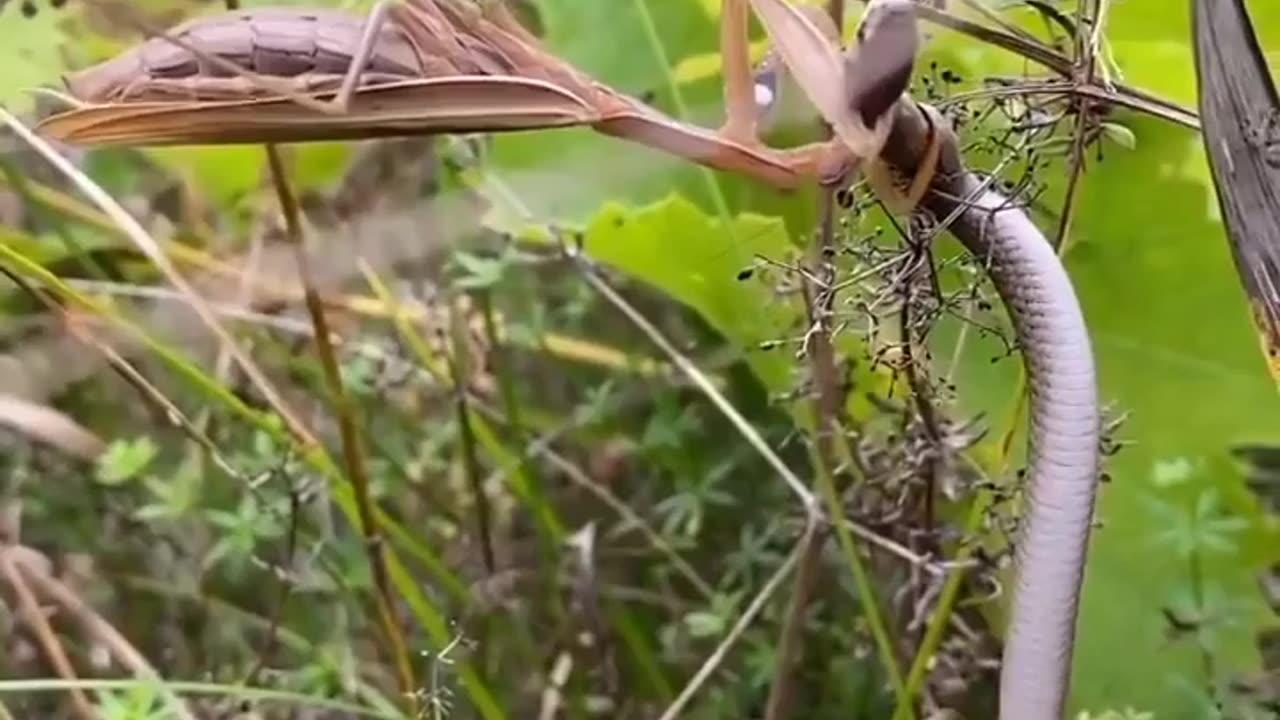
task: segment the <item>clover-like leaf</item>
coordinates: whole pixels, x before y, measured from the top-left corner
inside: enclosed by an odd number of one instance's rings
[[[100,484],[111,486],[119,486],[138,476],[147,468],[158,453],[158,448],[148,436],[142,436],[133,441],[124,440],[113,442],[98,460],[96,478]]]

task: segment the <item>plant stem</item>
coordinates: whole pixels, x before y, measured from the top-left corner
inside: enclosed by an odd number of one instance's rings
[[[465,329],[457,316],[457,308],[450,301],[448,311],[450,331],[450,351],[446,355],[452,381],[456,417],[459,428],[460,451],[464,469],[475,503],[477,534],[486,573],[490,575],[496,572],[496,561],[493,547],[490,518],[491,514],[490,504],[484,490],[476,449],[476,445],[467,395],[467,379],[470,375]]]
[[[389,643],[400,689],[414,716],[418,715],[418,701],[412,667],[406,642],[394,614],[394,599],[388,574],[378,516],[375,510],[355,419],[355,410],[345,391],[322,300],[313,282],[305,249],[296,198],[288,184],[286,173],[277,148],[269,144],[265,146],[272,177],[286,225],[287,237],[294,249],[300,278],[304,288],[304,300],[315,330],[314,338],[318,355],[331,392],[331,397],[337,417],[346,473],[353,488],[366,551],[375,586],[375,605],[384,635]]]

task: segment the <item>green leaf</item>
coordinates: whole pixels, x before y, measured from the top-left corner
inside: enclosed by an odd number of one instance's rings
[[[695,611],[684,616],[684,622],[691,636],[695,638],[705,638],[718,637],[723,634],[725,627],[725,619],[711,612]]]
[[[1179,457],[1167,460],[1161,459],[1154,462],[1152,474],[1152,481],[1158,488],[1165,488],[1183,484],[1191,478],[1194,469],[1190,461],[1184,457]]]
[[[207,197],[207,201],[224,210],[233,209],[261,186],[264,177],[266,156],[261,146],[249,145],[231,146],[186,146],[145,148],[144,153],[160,166],[180,177],[188,178]]]
[[[462,269],[465,275],[457,281],[459,286],[470,289],[482,289],[492,287],[501,281],[507,264],[502,258],[483,257],[460,250],[451,257]]]
[[[1136,136],[1130,129],[1117,123],[1103,122],[1101,126],[1104,135],[1113,142],[1127,149],[1131,150],[1135,149],[1137,142]]]
[[[99,483],[110,486],[119,486],[139,476],[150,464],[158,453],[158,448],[148,436],[141,436],[134,441],[120,440],[112,442],[97,462],[96,478]]]
[[[778,340],[800,318],[797,307],[778,298],[760,274],[740,281],[737,275],[759,255],[781,260],[795,254],[781,220],[752,215],[735,218],[732,232],[682,197],[670,196],[659,202],[637,209],[609,202],[589,221],[582,244],[590,258],[615,267],[662,290],[666,294],[695,310],[714,328],[742,351],[748,364],[767,388],[779,391],[790,382],[791,357],[788,353],[759,350],[761,343]]]

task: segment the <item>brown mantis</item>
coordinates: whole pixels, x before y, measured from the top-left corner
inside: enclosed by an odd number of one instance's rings
[[[680,122],[589,77],[548,52],[496,2],[481,9],[452,0],[382,0],[366,18],[335,11],[271,8],[235,12],[192,20],[113,59],[65,78],[76,109],[48,118],[40,127],[45,133],[72,142],[147,144],[205,144],[295,141],[435,133],[505,131],[588,125],[602,133],[651,146],[712,168],[748,175],[785,190],[809,181],[842,178],[860,157],[875,171],[876,143],[883,144],[883,137],[851,142],[854,133],[837,121],[837,140],[783,150],[766,147],[757,138],[746,36],[747,0],[725,0],[725,26],[721,40],[726,62],[727,119],[718,133]],[[876,188],[897,209],[911,208],[927,186],[926,172],[903,198],[881,172],[872,172]],[[791,6],[772,0],[756,4],[785,19]],[[914,54],[914,35],[907,50],[907,74]],[[826,43],[835,40],[830,30],[818,34]],[[904,76],[893,101],[905,86]]]

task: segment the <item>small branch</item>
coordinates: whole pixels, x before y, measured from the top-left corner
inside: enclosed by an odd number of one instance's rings
[[[32,402],[20,397],[0,392],[0,426],[8,427],[30,438],[44,443],[82,461],[93,462],[104,451],[106,444],[102,439],[67,415],[48,405]]]
[[[805,621],[816,587],[822,553],[823,539],[820,532],[807,530],[798,544],[799,567],[795,578],[793,594],[785,620],[777,652],[776,665],[764,716],[765,720],[783,720],[790,716],[791,700],[794,693],[795,673],[803,655]]]
[[[455,304],[449,301],[448,309],[450,340],[445,346],[452,351],[445,353],[452,380],[455,411],[459,428],[460,450],[464,469],[475,503],[476,532],[487,574],[492,575],[497,571],[490,526],[491,509],[484,487],[478,458],[467,393],[468,362],[464,331],[458,322]]]
[[[626,523],[637,528],[654,547],[659,552],[665,555],[679,573],[708,601],[714,598],[715,592],[712,586],[643,518],[601,484],[595,482],[578,466],[548,447],[538,449],[541,455],[574,483],[595,496],[620,515]]]
[[[1011,52],[1042,65],[1064,78],[1072,78],[1075,65],[1070,58],[1037,40],[991,28],[964,19],[952,13],[922,4],[917,4],[917,11],[921,18]],[[1115,97],[1113,101],[1165,119],[1186,124],[1195,123],[1196,113],[1176,103],[1154,95],[1138,88],[1116,83],[1113,92],[1107,93]]]
[[[625,315],[661,349],[666,353],[676,367],[689,378],[698,389],[712,401],[748,442],[780,476],[810,514],[818,512],[815,497],[782,461],[758,432],[719,391],[705,374],[685,356],[676,349],[655,326],[600,277],[585,259],[574,255],[575,260],[589,284]]]
[[[1141,95],[1126,96],[1097,85],[1077,83],[1063,80],[1021,80],[957,94],[937,102],[935,107],[943,108],[978,99],[1006,97],[1027,97],[1039,95],[1061,95],[1088,98],[1129,108],[1193,130],[1201,130],[1201,124],[1196,114],[1177,106],[1169,106]]]
[[[710,654],[674,701],[666,709],[658,720],[676,720],[696,694],[720,665],[729,651],[763,609],[765,605],[788,575],[809,542],[809,538],[818,531],[816,523],[810,522],[805,529],[805,534],[787,559],[760,591],[714,652]]]
[[[1076,98],[1073,103],[1076,109],[1076,115],[1069,161],[1068,180],[1062,209],[1052,244],[1060,255],[1064,253],[1075,212],[1077,196],[1084,167],[1084,150],[1090,123],[1088,102],[1083,98]],[[1079,0],[1078,5],[1075,42],[1076,56],[1073,68],[1074,81],[1079,84],[1092,85],[1094,80],[1095,62],[1094,44],[1090,39],[1096,35],[1090,32],[1089,25],[1097,21],[1098,8],[1096,0]],[[1085,22],[1085,12],[1092,5],[1091,22]]]
[[[55,602],[75,620],[88,634],[108,648],[115,659],[137,677],[156,681],[170,702],[171,708],[180,720],[197,720],[183,700],[164,686],[163,678],[140,652],[114,627],[65,584],[53,577],[27,564],[13,562],[6,551],[0,558],[0,562],[13,564],[27,581],[34,585],[41,594]]]
[[[257,682],[258,676],[270,663],[280,643],[280,627],[285,607],[292,593],[294,584],[290,572],[286,569],[278,579],[279,583],[278,595],[271,607],[269,619],[262,648],[259,651],[257,661],[246,675],[243,684],[251,685]],[[281,567],[288,568],[294,565],[300,521],[302,499],[298,491],[291,487],[289,491],[290,509],[284,556],[285,560]]]
[[[816,389],[812,407],[814,422],[813,450],[821,474],[834,479],[838,464],[833,453],[833,440],[844,435],[840,421],[844,399],[840,390],[829,321],[833,310],[834,294],[829,290],[835,283],[835,270],[827,255],[834,246],[834,201],[832,188],[822,187],[820,191],[820,230],[818,240],[811,249],[809,276],[818,280],[805,282],[805,297],[811,336],[806,353],[810,362],[811,380]],[[818,533],[806,533],[803,540],[791,604],[783,627],[774,676],[766,706],[765,720],[786,720],[789,716],[795,678],[795,666],[803,656],[804,624],[816,585],[822,546]]]
[[[0,547],[0,572],[17,597],[19,611],[27,626],[31,629],[44,651],[46,657],[60,677],[71,682],[78,679],[74,669],[61,644],[18,568],[18,564],[12,556],[14,546]],[[68,691],[75,713],[84,720],[98,720],[99,716],[95,708],[80,688],[74,687]]]
[[[316,441],[307,428],[289,407],[256,363],[243,351],[190,283],[182,276],[154,238],[149,235],[139,222],[102,188],[5,109],[0,108],[0,119],[93,201],[96,206],[111,218],[136,246],[178,290],[203,323],[230,352],[242,370],[276,413],[280,415],[289,431],[305,446],[314,445]]]
[[[395,618],[394,600],[384,554],[384,547],[356,425],[354,409],[345,391],[323,304],[313,281],[307,259],[296,199],[291,189],[277,147],[266,144],[266,151],[273,180],[285,222],[288,239],[295,251],[299,275],[304,287],[304,300],[315,330],[313,338],[326,379],[329,384],[340,433],[346,472],[353,488],[367,556],[375,585],[375,605],[397,672],[401,695],[409,703],[413,716],[418,713],[418,696],[407,645]]]
[[[499,316],[494,306],[493,292],[486,287],[478,293],[481,313],[489,350],[490,363],[497,378],[505,421],[509,431],[520,446],[528,443],[526,424],[524,420],[511,366],[512,353],[508,352],[506,333],[501,329]],[[518,458],[519,465],[513,472],[526,476],[529,495],[535,498],[538,505],[545,504],[545,484],[537,464],[528,462],[526,457],[522,456]],[[554,547],[555,540],[550,533],[540,532],[540,537],[545,547],[542,555],[545,562],[554,562],[557,554]]]

